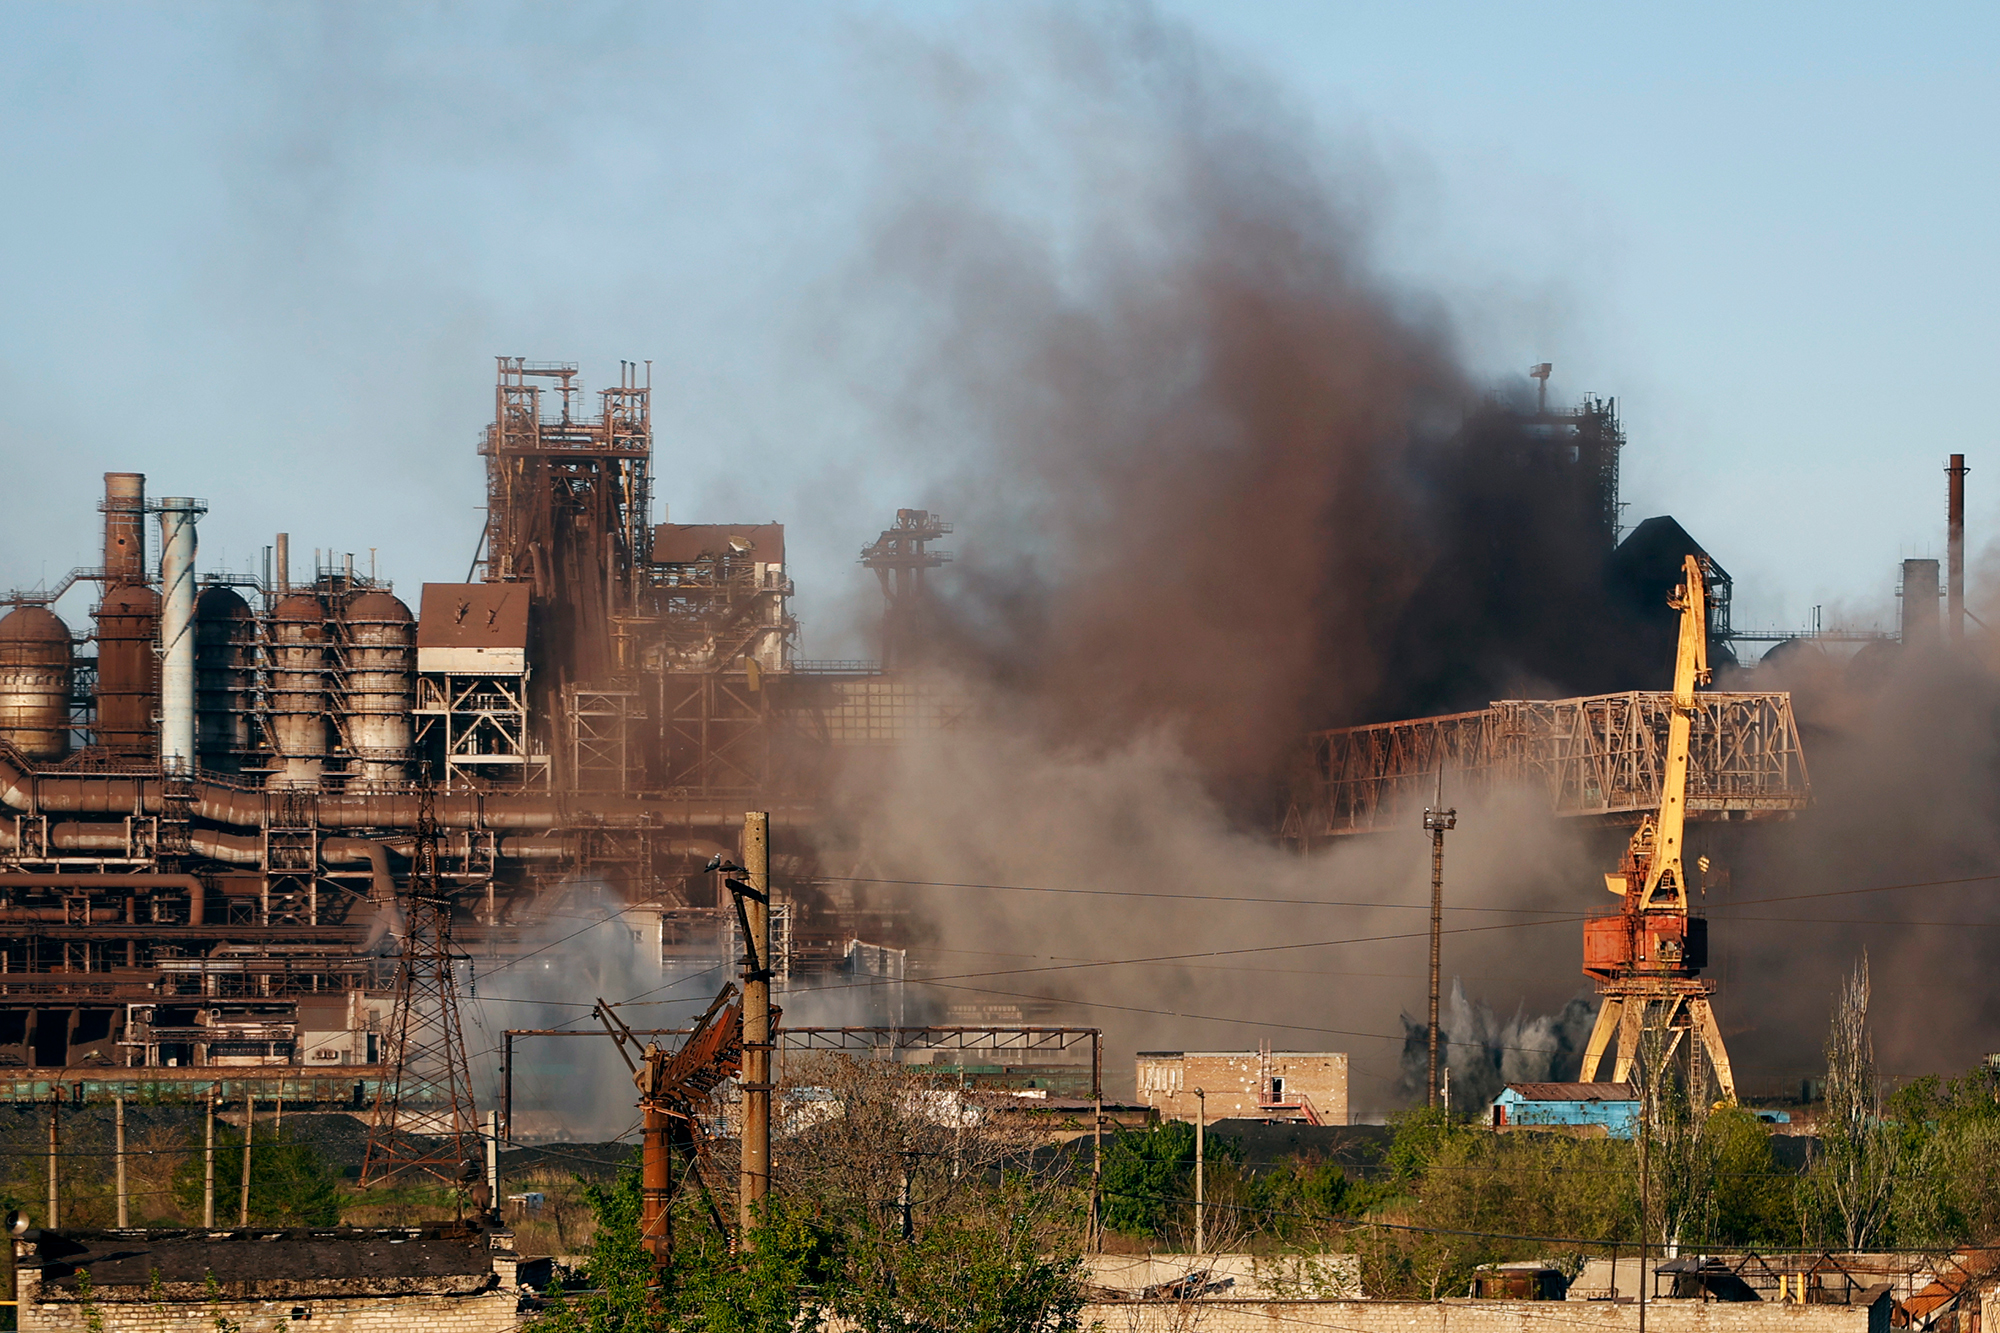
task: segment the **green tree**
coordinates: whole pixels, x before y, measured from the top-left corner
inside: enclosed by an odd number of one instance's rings
[[[1901,1088],[1888,1099],[1884,1118],[1900,1137],[1905,1169],[1891,1208],[1890,1224],[1898,1245],[1945,1246],[1986,1242],[2000,1235],[2000,1072],[1983,1066],[1958,1079],[1946,1080],[1929,1075]]]
[[[341,1199],[336,1175],[314,1147],[296,1138],[290,1129],[281,1129],[271,1136],[253,1138],[249,1218],[256,1224],[292,1226],[334,1226],[340,1223]],[[215,1209],[218,1224],[231,1224],[238,1215],[242,1177],[242,1134],[226,1126],[218,1126],[215,1157]],[[193,1144],[191,1156],[175,1171],[173,1186],[175,1199],[184,1216],[200,1218],[204,1191],[204,1159],[200,1143]]]
[[[1813,1239],[1852,1251],[1864,1249],[1887,1238],[1897,1191],[1914,1160],[1912,1149],[1922,1148],[1905,1127],[1886,1121],[1867,1020],[1871,988],[1865,953],[1836,995],[1825,1049],[1828,1065],[1818,1150],[1808,1169],[1800,1197],[1802,1225]]]
[[[598,1223],[588,1259],[589,1289],[574,1293],[558,1292],[537,1326],[555,1333],[813,1333],[822,1323],[826,1289],[838,1271],[831,1238],[805,1209],[774,1203],[740,1254],[734,1254],[705,1218],[688,1211],[677,1217],[674,1264],[662,1275],[639,1239],[640,1177],[636,1168],[627,1168],[608,1186],[591,1185],[584,1191]]]
[[[1062,1333],[1079,1328],[1079,1313],[1084,1301],[1080,1227],[1065,1228],[1069,1242],[1049,1249],[1050,1232],[1036,1223],[1035,1212],[1049,1203],[1035,1191],[1017,1184],[994,1191],[983,1208],[963,1209],[935,1220],[910,1239],[878,1233],[869,1238],[888,1262],[861,1269],[885,1274],[885,1282],[852,1281],[836,1293],[836,1308],[867,1333]]]
[[[1183,1121],[1164,1121],[1140,1131],[1119,1131],[1104,1146],[1101,1179],[1103,1224],[1110,1230],[1164,1240],[1178,1235],[1190,1226],[1195,1150],[1194,1126]],[[1210,1170],[1240,1155],[1233,1141],[1211,1137],[1204,1148]]]

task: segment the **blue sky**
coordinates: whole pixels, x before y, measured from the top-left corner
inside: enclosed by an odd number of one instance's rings
[[[601,385],[623,357],[654,360],[662,496],[678,519],[785,519],[814,657],[849,647],[813,638],[840,597],[866,595],[851,554],[897,504],[924,503],[922,470],[875,447],[868,386],[816,341],[869,339],[869,309],[829,320],[869,241],[871,202],[904,145],[990,61],[1022,78],[1037,10],[999,5],[5,5],[0,61],[0,457],[0,584],[28,584],[95,560],[98,473],[141,469],[156,493],[206,496],[205,561],[246,568],[277,529],[299,550],[378,548],[382,570],[404,585],[463,576],[480,516],[475,436],[489,415],[493,353],[576,360]],[[1447,312],[1470,368],[1493,378],[1553,360],[1557,396],[1617,395],[1633,442],[1624,468],[1629,519],[1672,511],[1737,575],[1739,622],[1798,625],[1818,603],[1867,619],[1892,615],[1896,560],[1942,553],[1943,456],[1970,454],[1973,548],[2000,534],[2000,459],[1994,413],[1998,249],[1996,7],[1194,4],[1161,7],[1295,118],[1333,173],[1353,180],[1380,269]]]

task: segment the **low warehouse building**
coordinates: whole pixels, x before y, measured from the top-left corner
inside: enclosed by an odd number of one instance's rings
[[[1509,1083],[1490,1105],[1489,1119],[1495,1130],[1518,1128],[1558,1128],[1600,1133],[1617,1138],[1633,1138],[1639,1119],[1640,1105],[1635,1087],[1622,1083],[1538,1083]]]
[[[1294,1121],[1317,1125],[1348,1124],[1348,1057],[1345,1053],[1272,1051],[1265,1049],[1254,1052],[1139,1052],[1136,1065],[1139,1098],[1167,1118],[1191,1122],[1204,1112],[1209,1121],[1231,1118]]]

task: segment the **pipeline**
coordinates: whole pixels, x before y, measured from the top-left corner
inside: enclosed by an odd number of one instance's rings
[[[189,925],[205,924],[204,914],[206,887],[198,877],[185,874],[110,873],[102,874],[42,874],[18,872],[0,872],[0,888],[114,888],[179,889],[187,894],[189,906]]]
[[[112,924],[122,919],[122,914],[116,907],[93,907],[88,910],[88,922],[77,920],[76,915],[67,906],[31,907],[0,903],[0,922],[38,921],[76,925],[89,924]]]
[[[321,859],[331,866],[366,862],[371,868],[370,900],[379,902],[394,898],[394,882],[387,857],[391,849],[406,857],[412,853],[413,838],[377,839],[354,837],[331,837],[321,841]],[[50,845],[58,851],[127,854],[130,850],[127,831],[122,825],[71,821],[52,825],[47,832]],[[190,850],[202,857],[231,864],[255,866],[262,864],[263,842],[259,836],[198,828],[189,830]],[[501,860],[559,860],[570,851],[568,840],[559,835],[502,836],[495,847]],[[729,854],[721,843],[692,839],[672,839],[658,846],[663,853],[697,859]],[[0,818],[0,851],[19,850],[19,821]]]
[[[329,838],[321,842],[321,858],[331,864],[340,864],[366,860],[371,869],[370,901],[378,904],[392,902],[394,898],[394,882],[388,864],[388,848],[380,841],[358,838]]]
[[[727,802],[710,802],[701,809],[682,799],[593,795],[587,798],[536,792],[437,793],[433,801],[439,827],[499,831],[539,832],[578,824],[732,829],[740,825],[742,814]],[[164,808],[161,778],[146,774],[90,774],[32,771],[10,750],[0,749],[0,806],[44,814],[157,814]],[[420,799],[415,792],[316,792],[317,825],[327,828],[414,828]],[[199,781],[193,785],[193,814],[207,821],[236,828],[261,829],[270,823],[269,794]],[[800,825],[811,817],[808,808],[774,811],[774,823]]]

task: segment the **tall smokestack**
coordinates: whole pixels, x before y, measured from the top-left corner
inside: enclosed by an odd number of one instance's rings
[[[281,595],[290,593],[289,563],[289,533],[276,533],[274,554],[276,590]]]
[[[162,588],[161,657],[161,756],[164,771],[190,773],[196,764],[196,639],[194,627],[195,591],[196,523],[206,506],[191,497],[162,498],[158,504],[162,530],[161,580]]]
[[[1962,454],[1952,454],[1946,470],[1949,477],[1948,529],[1947,625],[1951,643],[1962,643],[1964,626],[1964,479],[1968,471]]]
[[[107,472],[104,476],[104,539],[103,562],[106,589],[147,583],[144,544],[144,474]]]

